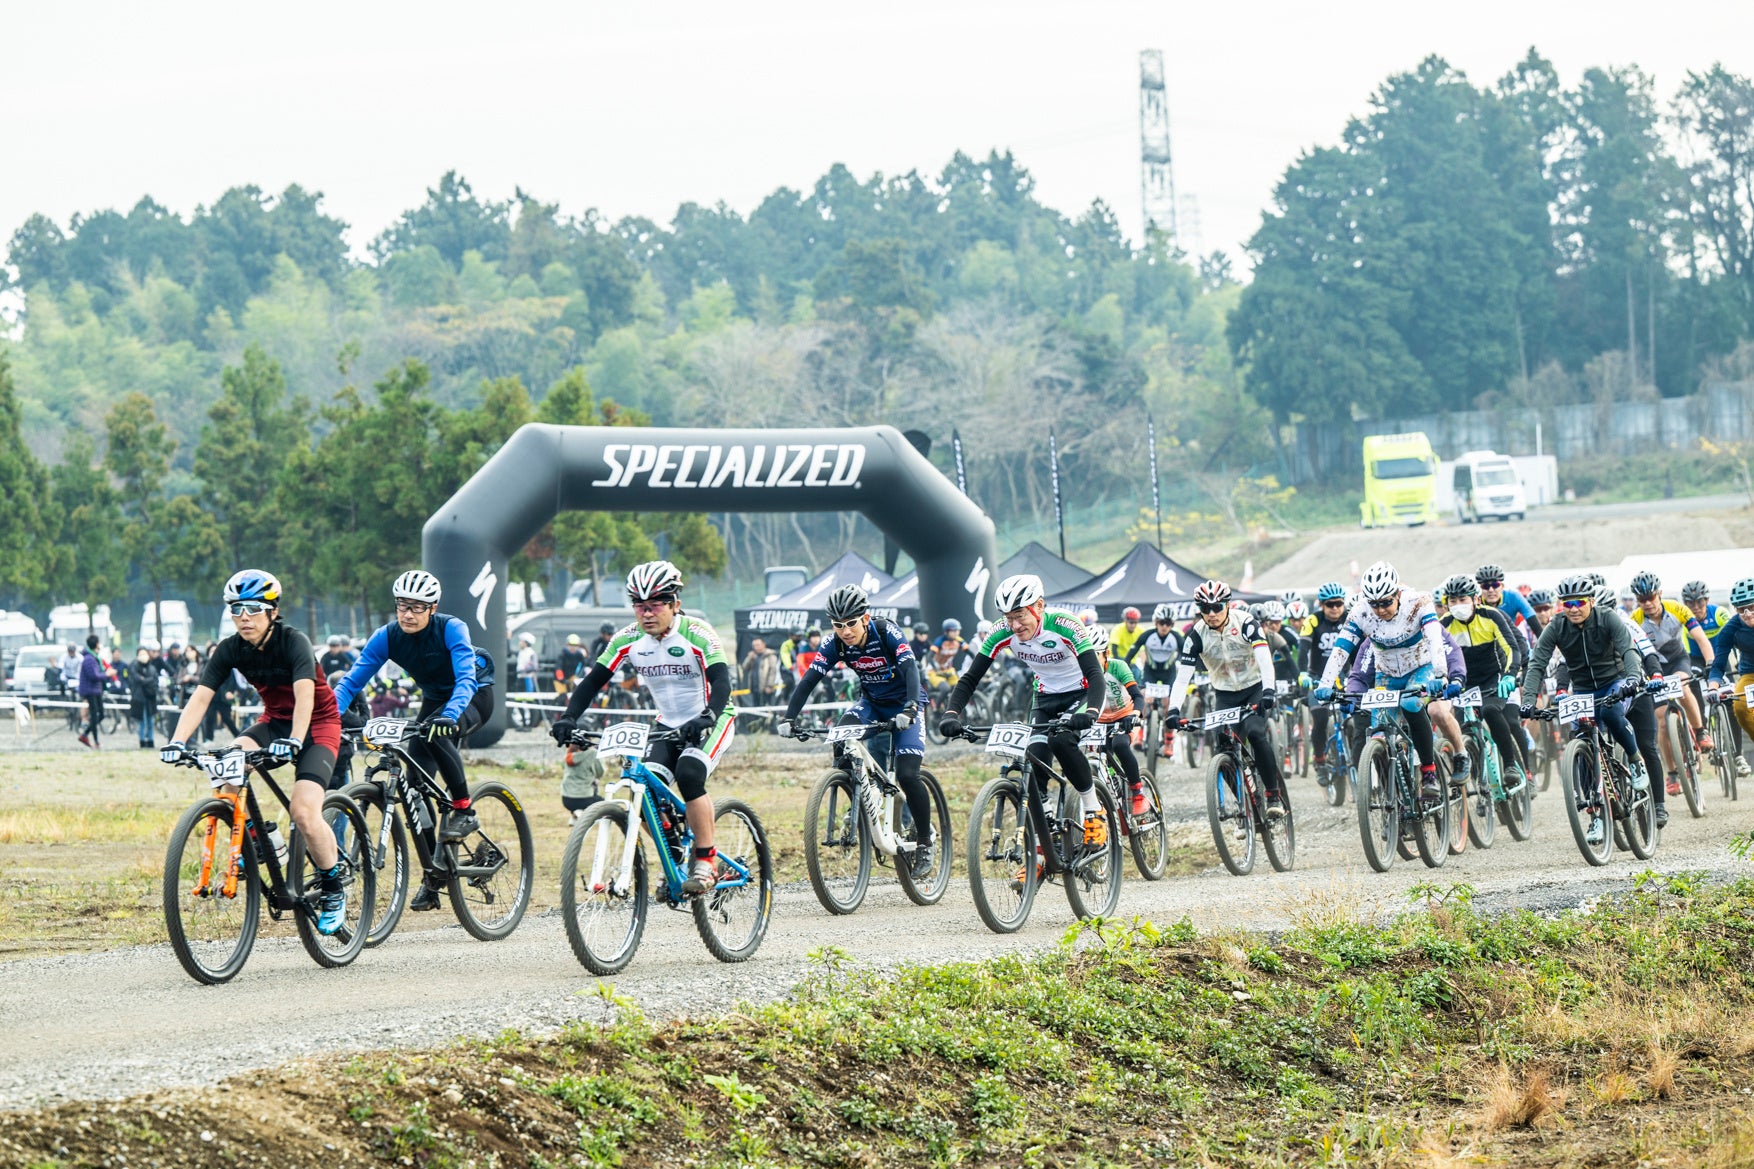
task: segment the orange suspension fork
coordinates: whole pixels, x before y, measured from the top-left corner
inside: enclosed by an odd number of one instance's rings
[[[241,791],[221,796],[233,805],[232,830],[229,846],[226,873],[221,889],[222,896],[229,898],[235,897],[237,889],[247,813],[246,804]]]

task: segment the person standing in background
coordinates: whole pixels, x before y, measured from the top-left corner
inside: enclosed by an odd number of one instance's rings
[[[139,745],[143,749],[153,749],[159,694],[159,672],[156,660],[150,651],[143,646],[137,652],[133,668],[128,672],[128,689],[130,701],[130,715],[135,719]]]
[[[87,722],[78,740],[83,744],[94,749],[99,746],[99,732],[103,716],[103,697],[107,678],[104,666],[96,651],[100,643],[97,634],[90,634],[86,642],[87,649],[81,657],[76,683],[78,695],[87,705]]]

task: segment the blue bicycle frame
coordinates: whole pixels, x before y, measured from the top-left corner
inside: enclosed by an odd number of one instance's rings
[[[665,877],[664,895],[670,904],[676,905],[682,902],[681,886],[687,875],[679,866],[663,830],[659,810],[660,803],[679,827],[678,848],[685,864],[691,853],[694,835],[686,822],[686,805],[666,784],[648,769],[642,760],[624,759],[624,767],[619,780],[604,790],[603,799],[613,799],[617,791],[625,787],[630,791],[626,800],[632,812],[636,804],[647,833],[657,846]],[[714,890],[747,886],[751,880],[749,867],[734,858],[720,854],[719,861],[729,872],[720,876]],[[619,870],[621,879],[618,883],[624,888],[631,877],[632,859],[638,836],[638,832],[629,832]],[[605,858],[599,856],[594,863],[600,866]],[[605,847],[608,840],[600,838]]]

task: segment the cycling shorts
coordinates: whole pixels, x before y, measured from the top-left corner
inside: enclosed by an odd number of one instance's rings
[[[895,733],[894,751],[896,755],[924,755],[924,743],[920,715],[916,714],[909,726]],[[861,699],[847,711],[847,715],[866,725],[894,718],[902,710],[901,706],[878,709],[867,699]],[[871,742],[880,742],[885,736],[876,736]]]
[[[673,741],[652,742],[648,752],[647,763],[655,770],[662,768],[665,774],[673,774],[676,762],[681,759],[697,759],[703,763],[709,776],[734,739],[735,708],[727,705],[716,723],[701,738],[699,745],[685,747]],[[663,723],[656,723],[656,728],[662,730],[675,730]]]
[[[1173,659],[1161,666],[1147,662],[1142,668],[1142,684],[1163,684],[1168,685],[1174,683],[1175,663]]]
[[[314,782],[327,789],[334,771],[340,740],[339,720],[331,724],[327,723],[311,727],[303,747],[294,762],[297,781]],[[243,731],[239,739],[247,739],[258,747],[266,748],[274,739],[290,737],[292,728],[290,720],[268,719],[264,717]]]

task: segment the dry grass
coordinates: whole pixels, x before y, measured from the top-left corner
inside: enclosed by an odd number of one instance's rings
[[[1613,1071],[1597,1080],[1592,1086],[1593,1093],[1600,1104],[1610,1107],[1618,1106],[1636,1098],[1636,1084],[1624,1071]]]
[[[1653,1099],[1670,1099],[1675,1091],[1675,1077],[1680,1061],[1679,1053],[1654,1039],[1649,1046],[1648,1059],[1649,1066],[1645,1076],[1645,1086]]]
[[[158,814],[139,805],[109,803],[95,806],[40,805],[0,813],[0,844],[66,844],[97,840],[134,843],[162,836],[164,830]]]
[[[1556,1117],[1564,1105],[1564,1096],[1551,1087],[1548,1072],[1543,1068],[1534,1068],[1519,1087],[1514,1081],[1509,1066],[1501,1064],[1488,1096],[1481,1122],[1488,1131],[1496,1132],[1512,1128],[1531,1128],[1551,1117]]]

